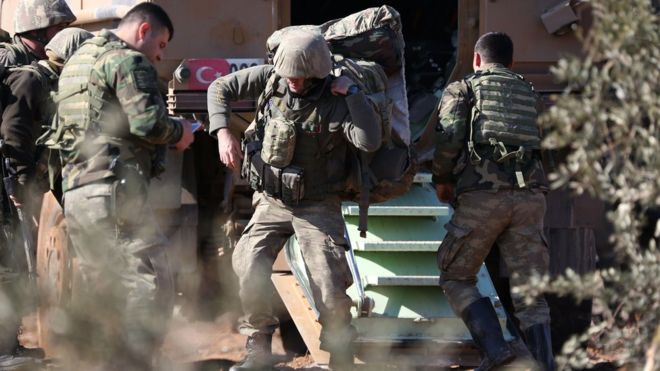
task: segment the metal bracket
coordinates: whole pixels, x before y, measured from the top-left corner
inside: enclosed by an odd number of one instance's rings
[[[570,0],[565,0],[542,13],[541,20],[548,33],[555,35],[561,35],[569,31],[572,25],[578,22],[579,19],[576,14],[572,6]]]

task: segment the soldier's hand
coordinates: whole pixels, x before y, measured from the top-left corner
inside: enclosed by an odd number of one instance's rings
[[[453,185],[448,183],[443,183],[445,184],[436,184],[435,189],[436,187],[436,194],[439,200],[445,203],[449,203],[453,202],[454,198],[454,187]]]
[[[331,91],[333,95],[347,95],[348,90],[351,86],[355,84],[351,79],[345,76],[339,76],[332,81],[331,87]]]
[[[240,167],[240,162],[243,157],[238,140],[234,136],[226,127],[217,131],[218,145],[218,150],[222,163],[230,169],[232,170],[236,170]]]
[[[183,129],[183,133],[179,141],[175,145],[175,149],[178,151],[182,151],[189,147],[193,143],[194,139],[193,129],[192,126],[192,122],[187,120],[180,120]]]

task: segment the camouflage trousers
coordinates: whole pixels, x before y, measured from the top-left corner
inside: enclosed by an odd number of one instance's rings
[[[319,202],[307,201],[302,205],[291,207],[258,191],[254,196],[255,212],[237,245],[233,254],[232,263],[239,280],[240,289],[239,293],[243,307],[244,315],[241,319],[239,329],[242,334],[250,336],[257,333],[272,334],[279,322],[273,314],[271,301],[274,291],[271,280],[272,266],[278,254],[287,240],[295,233],[307,270],[314,301],[319,312],[319,320],[322,326],[321,347],[329,352],[335,347],[348,345],[353,338],[354,330],[350,324],[351,319],[350,308],[353,303],[345,291],[353,282],[345,256],[347,242],[344,236],[344,224],[341,212],[341,203],[337,196]]]
[[[489,191],[468,191],[459,195],[453,217],[446,226],[447,234],[438,251],[438,264],[441,271],[440,283],[454,311],[459,314],[467,307],[481,297],[476,287],[476,275],[493,245],[497,243],[502,257],[511,276],[511,288],[526,282],[534,272],[545,275],[548,271],[549,258],[547,244],[543,235],[543,219],[546,207],[544,193],[527,190],[511,190]],[[531,305],[526,304],[522,297],[512,294],[515,315],[519,320],[523,330],[535,324],[549,322],[549,310],[544,297],[537,297]]]
[[[173,279],[166,252],[167,240],[156,224],[153,213],[146,201],[146,194],[121,195],[114,182],[89,184],[66,192],[64,196],[66,222],[82,279],[81,290],[74,290],[71,308],[66,308],[71,326],[69,331],[61,335],[75,357],[110,369],[139,370],[150,370],[152,358],[161,343],[173,305]]]

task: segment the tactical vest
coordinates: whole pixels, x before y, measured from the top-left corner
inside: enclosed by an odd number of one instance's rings
[[[508,146],[523,146],[528,149],[540,149],[540,135],[536,120],[537,116],[535,92],[530,84],[524,81],[523,77],[503,68],[492,68],[485,71],[475,73],[466,80],[473,95],[474,105],[473,103],[470,140],[477,144],[491,144],[494,140]]]
[[[256,169],[252,154],[246,154],[250,160],[244,163],[243,175],[249,178],[252,188],[258,191],[264,191],[270,195],[283,199],[286,203],[286,197],[283,197],[285,177],[286,172],[297,172],[301,170],[304,188],[304,196],[300,199],[322,199],[328,195],[344,190],[346,175],[346,164],[332,164],[327,155],[328,151],[344,143],[342,130],[331,132],[323,111],[323,101],[335,98],[330,94],[329,79],[323,81],[323,92],[316,102],[303,102],[304,106],[293,108],[287,106],[288,94],[285,84],[279,76],[273,72],[269,77],[265,90],[258,99],[256,120],[246,133],[249,148],[258,148],[261,158],[274,158],[271,153],[280,149],[264,147],[264,134],[270,131],[268,126],[281,121],[290,122],[295,131],[295,143],[291,149],[281,149],[281,153],[293,149],[293,155],[289,165],[280,167],[265,163],[265,169]],[[292,145],[292,142],[278,141],[283,146]],[[272,177],[280,179],[268,179]]]
[[[151,170],[151,157],[154,146],[138,140],[131,140],[127,119],[117,99],[106,82],[101,80],[95,70],[96,63],[104,54],[114,50],[128,48],[125,44],[106,30],[86,42],[68,61],[60,76],[58,93],[55,100],[59,103],[57,113],[45,144],[52,149],[59,150],[63,165],[63,192],[82,185],[117,176],[116,163],[129,163],[138,165],[140,173],[149,174]]]
[[[475,165],[481,161],[481,157],[485,155],[495,162],[502,163],[514,163],[514,170],[519,187],[525,187],[521,169],[531,160],[540,149],[541,136],[536,120],[538,115],[536,104],[536,95],[532,86],[520,76],[503,67],[495,66],[483,71],[479,71],[470,76],[465,80],[468,85],[472,107],[467,146],[470,160]]]

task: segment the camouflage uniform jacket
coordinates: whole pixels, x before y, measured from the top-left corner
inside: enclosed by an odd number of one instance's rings
[[[117,176],[114,165],[117,161],[135,169],[147,180],[162,170],[162,152],[164,145],[176,143],[182,137],[182,125],[168,117],[165,104],[158,88],[158,77],[155,68],[144,55],[130,47],[109,30],[102,30],[97,36],[86,41],[68,61],[64,67],[60,76],[58,94],[58,111],[55,133],[47,143],[51,148],[60,150],[63,168],[63,191],[104,179],[111,179]]]
[[[457,194],[468,191],[481,190],[519,189],[512,162],[500,163],[493,161],[490,155],[494,149],[489,145],[478,146],[477,151],[481,157],[481,161],[475,165],[470,162],[467,144],[469,134],[472,108],[474,103],[469,82],[471,75],[465,79],[449,84],[444,91],[440,104],[439,113],[439,120],[436,130],[436,144],[433,162],[433,183],[438,184],[455,184]],[[525,182],[528,188],[547,189],[547,183],[540,156],[536,154],[522,167]],[[543,105],[541,99],[535,95],[537,112],[541,111]],[[483,69],[505,69],[500,64],[486,65]]]
[[[32,53],[23,43],[18,35],[14,35],[12,43],[0,43],[0,65],[5,66],[10,66],[27,65],[40,59]]]
[[[25,184],[28,178],[34,172],[36,160],[36,149],[35,142],[41,131],[42,126],[48,123],[54,110],[50,94],[57,84],[57,74],[44,62],[34,62],[30,65],[10,68],[3,79],[2,112],[2,123],[0,127],[0,133],[4,142],[2,149],[3,156],[9,159],[11,167],[17,171],[17,179],[20,184]]]
[[[379,116],[362,91],[348,96],[333,96],[330,90],[331,76],[321,79],[302,97],[290,93],[284,78],[279,78],[274,85],[273,95],[266,105],[266,110],[274,111],[296,124],[296,140],[291,165],[303,168],[305,173],[304,179],[305,197],[311,199],[320,199],[329,193],[334,193],[344,190],[348,171],[348,143],[363,151],[372,152],[379,148],[382,138]],[[208,89],[208,101],[211,133],[215,134],[217,130],[228,127],[230,110],[229,102],[244,99],[256,99],[263,93],[274,70],[274,66],[266,65],[245,69],[217,79]]]

